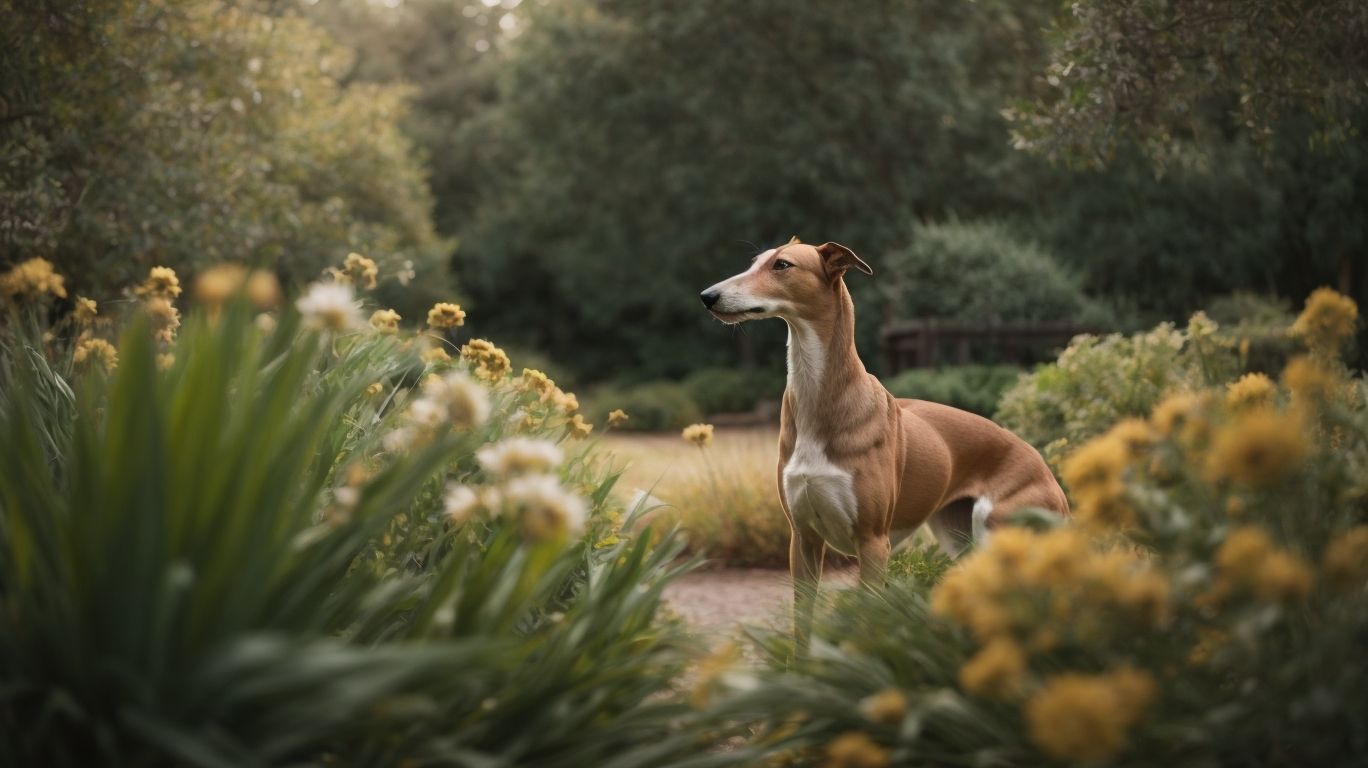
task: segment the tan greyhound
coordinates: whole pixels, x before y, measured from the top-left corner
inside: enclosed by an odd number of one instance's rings
[[[831,242],[815,246],[794,240],[759,254],[746,271],[709,287],[699,298],[715,317],[728,324],[770,317],[781,317],[788,325],[788,380],[782,403],[778,475],[779,498],[791,527],[790,564],[795,590],[795,628],[800,648],[805,646],[812,605],[827,546],[858,557],[861,581],[881,584],[891,547],[926,522],[942,549],[956,557],[972,542],[981,546],[996,523],[1020,508],[1037,507],[1067,516],[1067,499],[1040,455],[1023,440],[985,418],[945,405],[893,397],[859,360],[854,341],[854,306],[842,277],[851,268],[872,276],[872,269],[847,247]]]

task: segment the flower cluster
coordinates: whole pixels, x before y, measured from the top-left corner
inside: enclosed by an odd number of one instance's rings
[[[683,439],[700,447],[704,447],[711,444],[714,436],[714,427],[710,424],[699,423],[687,426],[682,431],[681,436]]]
[[[1103,760],[1115,754],[1125,745],[1130,731],[1155,698],[1157,686],[1149,674],[1126,666],[1113,671],[1098,675],[1063,673],[1050,678],[1026,704],[1025,711],[1030,738],[1044,752],[1058,759],[1085,762]]]
[[[582,498],[565,487],[554,473],[563,461],[562,450],[548,441],[514,437],[484,447],[477,452],[477,458],[482,468],[492,475],[497,486],[473,486],[455,483],[449,484],[444,498],[445,510],[449,520],[456,524],[463,524],[481,510],[492,517],[510,516],[517,521],[525,537],[534,541],[549,540],[580,533],[587,519],[587,505]]]
[[[459,305],[444,302],[435,304],[428,312],[427,321],[429,328],[436,330],[444,330],[464,325],[466,314]]]
[[[64,278],[55,272],[52,263],[42,258],[33,258],[19,263],[0,277],[0,295],[12,299],[39,299],[48,295],[58,298],[67,297]]]
[[[1356,331],[1358,309],[1353,300],[1329,288],[1318,288],[1308,297],[1303,310],[1290,329],[1290,333],[1304,341],[1313,354],[1323,357],[1335,357]]]
[[[1210,593],[1202,601],[1208,603],[1221,600],[1232,593],[1248,591],[1263,601],[1278,602],[1305,599],[1309,593],[1313,583],[1313,574],[1306,562],[1299,557],[1276,546],[1266,532],[1257,526],[1247,525],[1236,529],[1229,533],[1215,555],[1218,575]]]
[[[405,413],[405,423],[385,436],[384,447],[391,452],[399,452],[426,444],[443,432],[450,431],[470,432],[487,422],[491,407],[487,390],[464,372],[457,371],[441,376],[432,373],[422,382],[421,395],[410,403]]]
[[[195,299],[214,313],[239,293],[245,295],[248,301],[259,310],[267,310],[278,306],[282,300],[282,291],[279,281],[272,272],[262,269],[249,270],[241,264],[225,263],[205,269],[194,281],[193,292]]]
[[[511,369],[511,363],[506,353],[490,342],[483,339],[474,339],[460,348],[461,358],[473,365],[475,375],[485,381],[492,382],[502,379]]]
[[[369,321],[371,327],[381,334],[390,335],[398,334],[399,329],[399,323],[402,318],[397,312],[391,309],[380,309],[373,312]]]
[[[351,285],[339,283],[312,283],[297,301],[295,305],[307,327],[315,330],[336,333],[352,330],[362,326],[360,302],[356,300]]]
[[[328,271],[332,276],[335,283],[354,286],[370,290],[377,286],[378,269],[374,261],[360,254],[354,252],[349,254],[345,257],[342,269],[330,268]]]
[[[144,282],[133,290],[143,299],[142,307],[149,319],[154,337],[163,344],[169,344],[174,341],[176,332],[181,322],[180,314],[173,301],[181,294],[182,290],[178,276],[172,268],[159,266],[151,268]]]
[[[116,348],[105,339],[88,337],[78,340],[73,355],[73,362],[80,365],[93,361],[98,361],[107,371],[111,371],[118,365],[118,354]]]

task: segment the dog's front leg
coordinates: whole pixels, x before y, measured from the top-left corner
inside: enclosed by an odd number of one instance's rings
[[[794,623],[795,651],[800,658],[808,652],[815,600],[823,566],[826,546],[825,541],[813,530],[794,525],[791,532],[790,555],[790,569],[794,592]]]
[[[860,542],[858,550],[858,559],[860,574],[860,579],[863,584],[870,587],[880,587],[884,585],[885,579],[886,566],[891,550],[891,542],[887,535],[868,537]]]

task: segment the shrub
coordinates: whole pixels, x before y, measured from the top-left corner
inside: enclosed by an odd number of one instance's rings
[[[692,399],[705,415],[752,411],[761,400],[776,399],[782,396],[786,383],[782,374],[756,370],[742,370],[722,368],[706,368],[692,373],[683,381],[683,385]]]
[[[896,397],[926,400],[959,408],[988,417],[992,416],[1004,392],[1020,378],[1022,370],[1014,366],[990,366],[973,365],[925,369],[911,369],[885,380],[884,385]]]
[[[680,429],[703,418],[701,411],[684,386],[670,381],[656,381],[621,388],[611,386],[603,387],[595,392],[589,411],[596,423],[605,421],[608,413],[616,409],[623,409],[631,418],[620,428],[635,431],[666,431]]]
[[[951,222],[917,225],[912,231],[907,247],[889,253],[885,273],[890,276],[884,285],[892,316],[899,319],[924,318],[1012,321],[1073,320],[1088,324],[1111,325],[1114,321],[1109,312],[1083,294],[1080,281],[1060,267],[1053,256],[1039,246],[1016,237],[1007,227],[996,222]]]
[[[744,748],[750,760],[787,758],[792,764],[815,765],[858,750],[867,765],[1043,764],[1145,766],[1160,764],[1263,765],[1310,764],[1357,765],[1368,759],[1360,725],[1368,715],[1360,641],[1368,629],[1368,489],[1359,478],[1368,456],[1368,380],[1353,378],[1332,356],[1353,332],[1353,305],[1324,295],[1309,302],[1304,318],[1320,313],[1318,356],[1296,358],[1281,374],[1281,383],[1258,377],[1200,386],[1169,396],[1144,417],[1121,420],[1103,435],[1079,447],[1063,464],[1078,522],[1040,530],[1002,528],[930,589],[915,581],[895,581],[885,590],[862,590],[837,596],[815,629],[811,657],[792,662],[792,642],[784,633],[754,632],[770,664],[746,679],[724,670],[714,675],[714,716],[750,720],[758,736]]]
[[[0,459],[13,470],[0,473],[0,658],[2,763],[9,765],[447,764],[654,765],[695,750],[693,736],[671,730],[684,710],[665,690],[688,656],[678,627],[656,616],[679,546],[665,533],[660,546],[620,530],[622,510],[609,497],[613,478],[579,434],[570,396],[543,379],[508,376],[493,345],[470,345],[459,360],[418,359],[419,335],[355,331],[349,290],[310,291],[304,316],[283,311],[274,324],[255,322],[244,300],[207,307],[169,328],[162,300],[180,290],[173,273],[157,274],[138,290],[150,296],[109,356],[94,342],[113,329],[99,314],[74,315],[46,328],[47,294],[9,288],[54,285],[25,276],[5,275],[8,320],[0,330]]]

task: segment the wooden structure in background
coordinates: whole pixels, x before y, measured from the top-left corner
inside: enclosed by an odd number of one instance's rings
[[[1030,365],[1050,358],[1069,343],[1074,336],[1086,333],[1104,333],[1101,329],[1083,326],[1067,321],[1055,321],[1024,323],[978,323],[962,321],[926,319],[894,322],[884,327],[881,336],[881,346],[889,374],[896,373],[909,368],[922,368],[945,364],[963,365],[978,362]]]

